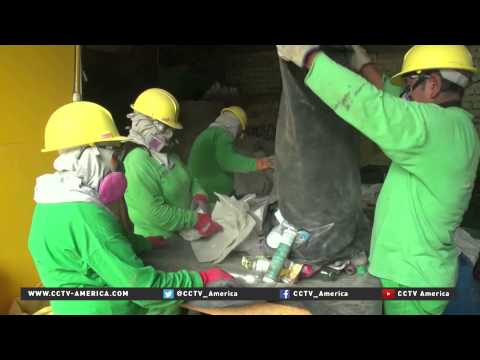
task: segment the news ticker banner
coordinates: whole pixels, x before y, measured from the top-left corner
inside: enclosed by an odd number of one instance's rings
[[[202,300],[207,301],[211,300],[215,301],[224,300],[228,301],[237,300],[291,301],[309,301],[342,300],[349,301],[374,300],[448,300],[454,298],[454,289],[448,288],[397,288],[393,289],[377,288],[211,288],[189,289],[164,289],[142,288],[21,288],[21,300],[150,300],[172,300],[195,301]]]

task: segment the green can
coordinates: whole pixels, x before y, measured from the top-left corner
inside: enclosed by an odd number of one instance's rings
[[[277,282],[279,275],[290,252],[293,243],[298,233],[288,228],[284,231],[282,239],[273,257],[269,268],[263,279],[264,283],[272,283]]]

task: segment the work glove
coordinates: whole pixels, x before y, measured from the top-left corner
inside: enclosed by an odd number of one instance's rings
[[[193,197],[192,204],[192,210],[199,213],[210,213],[210,210],[208,202],[208,197],[202,194],[198,194]]]
[[[365,66],[372,63],[373,62],[371,58],[365,49],[359,45],[352,45],[353,53],[351,59],[351,66],[355,71],[360,72],[364,66]]]
[[[290,61],[294,63],[301,68],[305,67],[305,63],[309,55],[316,51],[320,50],[320,45],[276,45],[278,54],[280,58],[286,61]]]
[[[219,224],[215,222],[212,218],[210,214],[203,214],[199,213],[198,215],[197,213],[198,219],[195,228],[199,233],[202,237],[209,237],[223,230],[223,227]]]
[[[215,287],[215,284],[222,284],[222,288],[227,283],[236,283],[235,278],[220,268],[212,268],[205,271],[199,272],[205,287]]]
[[[269,157],[258,159],[257,158],[256,165],[257,171],[264,171],[268,170],[273,169],[275,168],[275,164],[274,162],[275,158],[272,156],[273,157]]]

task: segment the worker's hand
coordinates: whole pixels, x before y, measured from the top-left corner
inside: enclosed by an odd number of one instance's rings
[[[192,202],[192,210],[199,213],[210,213],[210,209],[207,196],[202,194],[198,194],[193,197]]]
[[[353,53],[351,59],[351,66],[355,71],[360,72],[364,66],[365,66],[372,63],[373,62],[371,58],[365,49],[359,45],[352,45]]]
[[[309,55],[316,51],[320,50],[320,45],[276,45],[278,54],[280,58],[286,61],[290,61],[294,63],[301,68],[305,67],[306,61]]]
[[[199,272],[205,287],[210,286],[210,287],[214,287],[216,282],[217,283],[222,283],[222,287],[225,287],[223,286],[225,282],[235,282],[235,279],[229,274],[223,270],[219,268],[212,268],[205,271],[203,271]]]
[[[215,222],[209,214],[200,214],[200,213],[196,216],[198,216],[197,225],[196,223],[195,227],[202,237],[209,237],[223,230],[223,227],[219,224]]]
[[[256,165],[257,171],[264,171],[272,169],[276,168],[275,167],[275,159],[272,155],[272,157],[268,157],[259,159],[257,159]]]

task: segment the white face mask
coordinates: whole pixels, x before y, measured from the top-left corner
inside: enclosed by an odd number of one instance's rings
[[[111,169],[112,165],[112,161],[111,161],[114,154],[114,151],[115,150],[102,147],[97,147],[98,151],[100,154],[100,158],[101,160],[108,169],[113,170]]]
[[[170,141],[173,136],[173,130],[160,123],[156,122],[154,125],[157,131],[153,133],[146,136],[147,145],[149,149],[155,152],[159,152],[169,145]]]

